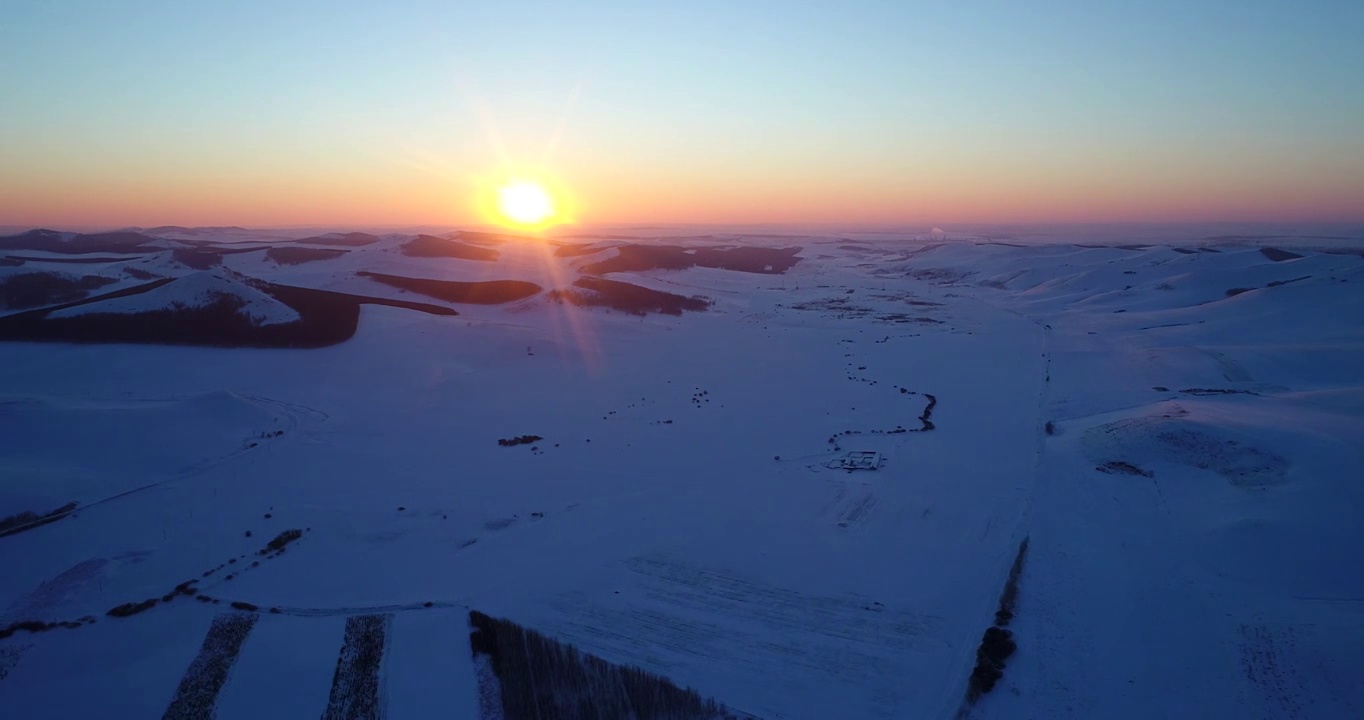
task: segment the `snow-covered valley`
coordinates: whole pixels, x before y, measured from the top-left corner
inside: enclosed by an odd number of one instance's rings
[[[24,307],[0,307],[0,513],[5,576],[0,586],[0,637],[0,706],[7,717],[311,717],[500,718],[480,694],[491,674],[470,649],[470,611],[508,620],[615,665],[634,666],[754,718],[1355,717],[1364,713],[1364,414],[1364,256],[1343,246],[1225,239],[1112,245],[1085,240],[1007,243],[976,237],[732,236],[541,241],[483,235],[287,235],[177,229],[119,241],[125,256],[77,265],[35,239],[13,242],[0,282],[25,274],[105,277],[82,290],[30,292],[43,278],[27,278]],[[998,623],[1016,644],[992,690],[969,694],[983,632]],[[830,468],[848,452],[877,452],[874,472]],[[1001,621],[1001,596],[1026,540],[1015,604]],[[371,668],[348,647],[378,634],[383,651]],[[121,617],[108,610],[147,599],[154,604]]]

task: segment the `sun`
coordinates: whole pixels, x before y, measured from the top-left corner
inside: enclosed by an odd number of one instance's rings
[[[532,226],[539,225],[555,217],[555,204],[549,192],[542,186],[534,182],[522,181],[513,181],[497,190],[497,202],[498,210],[505,219],[517,225]]]

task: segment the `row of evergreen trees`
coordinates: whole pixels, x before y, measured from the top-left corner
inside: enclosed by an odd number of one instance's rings
[[[737,717],[712,700],[703,698],[693,690],[680,688],[664,678],[633,667],[612,664],[506,620],[493,618],[473,610],[469,615],[472,627],[471,648],[475,655],[488,655],[500,685],[505,720],[541,720],[552,718],[567,720],[733,720]]]

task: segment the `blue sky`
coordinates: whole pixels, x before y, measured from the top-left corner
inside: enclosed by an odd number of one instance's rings
[[[311,3],[9,2],[0,30],[0,163],[0,222],[128,222],[152,212],[187,222],[413,221],[465,220],[476,184],[522,170],[550,176],[577,195],[587,219],[685,221],[1360,219],[1364,200],[1364,2],[968,3],[964,2],[730,3]],[[71,208],[71,198],[94,196],[99,202]]]

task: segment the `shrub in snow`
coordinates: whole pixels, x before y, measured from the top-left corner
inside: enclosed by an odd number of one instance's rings
[[[282,532],[269,542],[266,547],[259,552],[260,555],[265,555],[271,552],[281,552],[290,543],[302,537],[303,531],[299,529],[290,529]]]

